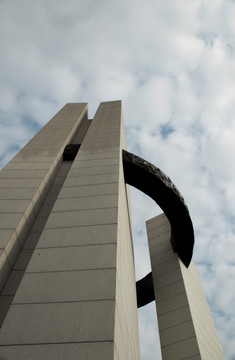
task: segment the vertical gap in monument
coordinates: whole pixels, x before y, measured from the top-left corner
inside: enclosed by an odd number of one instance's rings
[[[0,328],[3,323],[20,283],[29,262],[50,214],[55,202],[66,179],[68,173],[72,165],[73,161],[63,161],[57,172],[53,181],[35,219],[22,247],[0,295]],[[72,144],[81,144],[91,123],[91,120],[83,120],[78,130],[73,139]]]
[[[135,258],[135,265],[136,281],[140,280],[150,272],[152,271],[151,266],[145,221],[161,213],[162,211],[153,200],[138,190],[130,186],[131,192],[131,206],[132,212],[133,234],[133,238]],[[150,360],[162,360],[160,342],[159,336],[157,316],[155,302],[152,302],[138,309],[139,334],[140,340],[141,359],[146,358]]]

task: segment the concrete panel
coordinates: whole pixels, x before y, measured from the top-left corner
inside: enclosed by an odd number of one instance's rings
[[[38,163],[42,164],[43,163],[48,163],[52,164],[55,160],[55,156],[30,156],[26,151],[16,155],[9,163],[10,165],[11,163],[13,167],[13,164],[18,163],[27,163],[34,164]],[[34,166],[36,166],[35,164]]]
[[[166,240],[163,242],[154,244],[154,246],[151,246],[151,256],[155,257],[153,256],[160,254],[164,252],[169,251],[169,249],[171,246],[169,238],[167,242]],[[173,249],[172,250],[173,252]],[[179,265],[178,266],[179,268]]]
[[[162,355],[163,359],[174,360],[178,360],[189,359],[191,360],[191,357],[199,355],[199,351],[196,339],[194,336],[193,338],[184,340],[167,346],[166,347],[162,347]]]
[[[22,162],[19,161],[19,157],[17,162],[11,162],[5,166],[3,173],[6,170],[10,170],[14,171],[19,170],[42,170],[49,170],[51,166],[54,161],[54,159],[52,156],[50,162],[45,162],[41,163],[37,162],[30,162],[24,161],[22,158]],[[37,157],[33,158],[36,159],[36,158]],[[27,171],[24,172],[27,173]]]
[[[171,248],[169,250],[156,255],[151,258],[152,259],[151,261],[152,265],[153,263],[152,268],[156,267],[155,266],[155,264],[159,265],[170,261],[174,259],[175,259],[176,255]]]
[[[70,198],[86,196],[106,195],[113,194],[117,194],[118,192],[118,182],[113,182],[115,183],[107,184],[100,184],[90,185],[79,187],[80,186],[68,187],[63,187],[59,195],[59,198]]]
[[[40,237],[41,233],[42,232],[30,232],[27,237],[24,243],[23,248],[23,249],[27,249],[31,250],[35,249],[36,246]]]
[[[160,288],[170,284],[172,284],[182,279],[181,273],[180,269],[176,269],[176,270],[169,272],[166,274],[160,276],[156,278],[155,291],[157,292]],[[155,279],[155,276],[154,277]]]
[[[16,228],[16,231],[19,243],[22,248],[23,245],[25,240],[27,235],[28,235],[29,231],[29,227],[26,221],[25,216],[23,216],[20,221]]]
[[[13,297],[14,296],[2,296],[1,294],[0,299],[0,327],[1,327],[6,316],[10,305],[12,301]],[[2,358],[2,353],[0,352],[1,360]]]
[[[106,148],[105,151],[93,151],[91,148],[90,150],[86,149],[81,149],[79,152],[79,161],[83,161],[101,159],[107,159],[111,158],[115,159],[115,158],[119,157],[120,150],[118,146],[115,151],[111,151],[115,149],[113,148],[113,146],[111,150]]]
[[[4,248],[5,251],[7,256],[8,262],[12,268],[18,255],[20,251],[20,245],[18,241],[18,238],[16,232],[14,232],[12,236],[9,239],[7,243]]]
[[[20,346],[15,345],[10,347],[8,346],[1,346],[1,355],[4,360],[24,360],[28,359],[33,360],[63,360],[67,359],[72,360],[109,360],[113,358],[114,347],[112,341],[108,342],[93,342],[84,343],[56,344],[24,345]]]
[[[168,223],[164,223],[162,224],[158,227],[154,227],[154,226],[152,223],[152,228],[148,230],[148,235],[150,239],[155,236],[157,236],[161,234],[163,234],[167,232],[169,233],[170,229],[169,228],[169,221]]]
[[[90,245],[101,244],[116,243],[117,239],[117,228],[116,224],[109,224],[111,225],[84,226],[67,228],[53,229],[45,229],[43,232],[37,245],[37,248],[58,247],[69,246]]]
[[[20,287],[14,299],[14,304],[19,303],[34,303],[80,301],[101,300],[105,299],[110,300],[115,298],[115,279],[116,273],[115,269],[98,269],[94,270],[90,270],[62,272],[41,273],[25,274]],[[4,289],[7,294],[10,292]]]
[[[23,188],[21,189],[30,188],[38,189],[42,182],[42,179],[0,179],[0,187],[6,189]]]
[[[173,296],[177,295],[185,291],[185,287],[182,279],[181,281],[178,281],[173,284],[168,285],[161,288],[161,291],[156,292],[156,296],[157,296],[156,300],[158,301],[162,301],[172,297]],[[157,279],[156,280],[157,282]]]
[[[75,161],[73,165],[73,169],[82,168],[82,167],[86,168],[91,167],[97,167],[101,166],[101,167],[109,165],[118,165],[119,163],[119,157],[114,157],[116,158],[104,158],[100,159],[84,160]]]
[[[24,274],[24,271],[20,270],[12,270],[10,274],[4,287],[2,291],[2,295],[7,296],[14,296]]]
[[[185,291],[183,293],[179,294],[176,295],[162,301],[159,301],[158,299],[158,304],[157,311],[159,316],[172,311],[176,309],[178,309],[188,305],[188,300]],[[157,291],[156,294],[157,296]]]
[[[118,181],[118,174],[107,174],[103,175],[85,176],[84,176],[67,178],[64,184],[65,187],[78,186],[87,185],[100,184],[104,184],[113,183]]]
[[[15,229],[8,229],[10,230],[5,229],[4,231],[4,229],[0,229],[0,249],[5,249],[5,247],[6,247],[8,243],[11,238],[16,236],[16,234],[14,230]]]
[[[34,196],[37,190],[36,188],[24,189],[20,188],[16,188],[14,189],[10,189],[10,191],[6,191],[6,189],[0,189],[0,197],[1,201],[2,199],[9,200],[7,199],[16,200],[20,200],[29,199],[31,200]]]
[[[99,209],[112,208],[116,206],[117,206],[118,200],[118,195],[105,195],[101,196],[91,196],[75,198],[65,199],[58,199],[53,209],[53,212],[68,211],[84,210],[93,209]]]
[[[178,269],[179,269],[179,263],[176,259],[172,259],[170,260],[158,265],[158,262],[153,268],[156,275],[159,276],[166,274],[170,271],[170,272],[175,270]]]
[[[41,217],[37,217],[31,229],[31,232],[41,232],[44,228],[47,221],[47,218]]]
[[[7,322],[4,323],[0,333],[0,345],[21,344],[27,344],[58,343],[108,341],[112,341],[113,337],[114,315],[114,307],[115,305],[113,300],[102,301],[58,303],[46,304],[16,305],[12,305],[7,316]],[[24,324],[23,328],[20,324]]]
[[[15,229],[19,223],[23,216],[23,213],[12,213],[10,214],[6,213],[2,213],[0,217],[0,228],[3,229]]]
[[[90,225],[113,224],[117,222],[117,208],[110,208],[108,209],[100,209],[90,210],[74,211],[66,212],[66,218],[64,212],[54,213],[53,211],[51,214],[46,225],[46,228],[55,228],[72,227],[85,226]]]
[[[22,250],[19,255],[14,265],[13,269],[16,270],[25,270],[31,258],[33,251],[34,250]]]
[[[191,314],[188,306],[184,306],[184,307],[177,309],[169,313],[164,314],[159,316],[158,318],[159,322],[159,330],[162,331],[160,330],[166,329],[191,320]]]
[[[37,218],[46,217],[48,218],[53,207],[53,204],[45,204],[41,206],[40,211],[39,211],[37,216],[39,217]],[[54,200],[55,202],[55,199]]]
[[[7,258],[7,256],[4,250],[0,249],[0,291],[1,291],[10,272],[11,268],[9,262]]]
[[[80,176],[92,176],[102,174],[109,174],[118,173],[119,168],[117,163],[117,165],[110,165],[94,167],[88,167],[72,168],[69,173],[69,177]]]
[[[61,271],[68,270],[100,269],[103,268],[111,268],[115,267],[116,263],[116,246],[112,244],[108,244],[106,245],[95,245],[89,246],[69,247],[59,248],[37,249],[34,252],[30,262],[27,269],[27,272]]]
[[[5,170],[5,169],[0,172],[0,178],[5,179],[34,179],[32,178],[39,179],[43,179],[47,172],[47,170]]]
[[[158,229],[154,229],[148,233],[149,237],[148,236],[149,246],[150,248],[154,247],[156,244],[156,236],[157,238],[157,244],[161,244],[161,243],[165,242],[165,238],[167,235],[170,241],[171,236],[171,232],[170,230],[159,234],[159,233]]]
[[[161,339],[161,343],[162,347],[163,347],[170,344],[174,344],[180,341],[188,339],[195,337],[195,332],[194,327],[192,321],[189,321],[161,331],[160,337]]]

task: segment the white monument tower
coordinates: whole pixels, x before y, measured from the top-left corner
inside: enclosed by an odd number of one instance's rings
[[[137,307],[156,299],[163,360],[189,359],[194,360],[225,359],[194,265],[190,263],[194,241],[192,223],[182,197],[166,175],[149,163],[126,151],[125,135],[120,100],[100,104],[93,120],[87,119],[87,104],[66,104],[44,127],[5,167],[0,173],[0,348],[0,360],[65,360],[136,360],[140,360],[138,330]],[[157,201],[165,213],[147,222],[148,238],[153,272],[135,284],[134,262],[128,188],[127,184],[135,186]]]

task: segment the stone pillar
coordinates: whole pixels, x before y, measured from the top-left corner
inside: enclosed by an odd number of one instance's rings
[[[168,220],[164,213],[147,221],[147,229],[155,295],[158,321],[162,356],[162,360],[223,360],[225,358],[214,324],[203,290],[200,283],[194,263],[192,261],[188,269],[182,263],[177,254],[173,252],[170,240],[171,236],[171,228]]]
[[[50,192],[39,212],[44,220],[44,225],[39,239],[0,331],[0,356],[7,360],[40,359],[61,360],[67,358],[71,360],[139,359],[139,347],[133,253],[127,189],[123,179],[122,148],[125,143],[120,100],[101,104],[92,122],[75,159],[72,164],[64,162],[53,182],[53,186],[60,185],[61,189],[58,195]],[[37,136],[31,141],[32,151],[36,145],[41,157],[42,148]],[[42,142],[45,146],[53,135],[45,132]],[[71,140],[63,137],[63,147]],[[53,208],[50,201],[55,196]],[[63,119],[66,123],[66,114]]]

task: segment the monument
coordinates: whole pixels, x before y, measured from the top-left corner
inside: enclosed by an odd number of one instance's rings
[[[93,120],[89,120],[87,104],[66,104],[45,126],[5,167],[0,174],[0,265],[0,322],[0,359],[9,360],[79,359],[83,360],[140,359],[138,329],[137,308],[152,301],[156,302],[162,353],[163,360],[198,359],[225,359],[204,294],[191,259],[194,241],[193,228],[187,207],[182,197],[170,180],[162,171],[146,161],[126,151],[125,134],[120,100],[100,104]],[[152,272],[140,281],[135,282],[133,249],[128,184],[138,188],[156,201],[165,213],[148,221],[147,226]]]

